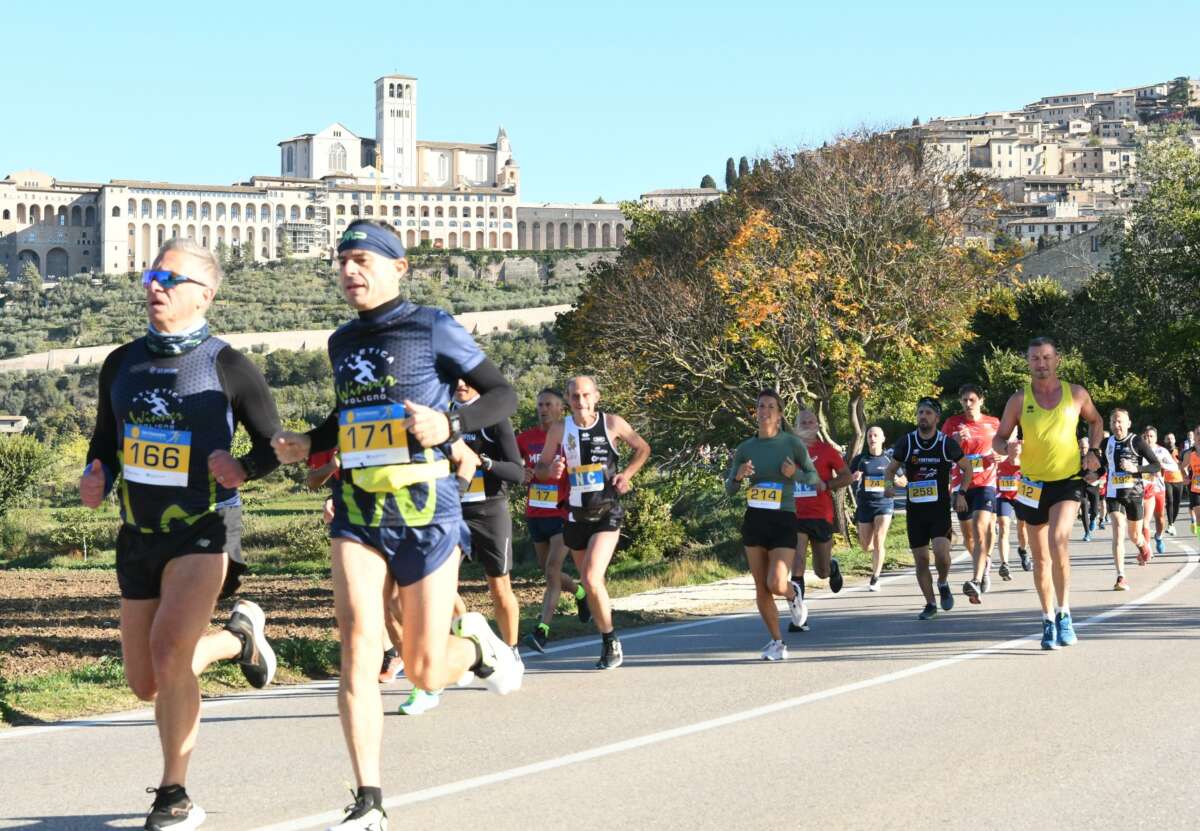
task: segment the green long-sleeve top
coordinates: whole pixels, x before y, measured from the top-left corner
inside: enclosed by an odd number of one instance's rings
[[[780,431],[776,436],[766,439],[756,436],[741,443],[735,450],[725,482],[727,494],[734,495],[741,485],[735,478],[740,467],[745,461],[752,461],[755,473],[748,478],[750,487],[747,493],[747,506],[795,512],[794,484],[788,488],[787,482],[815,485],[819,478],[803,440],[790,432]],[[790,480],[783,476],[782,465],[789,458],[797,467]]]

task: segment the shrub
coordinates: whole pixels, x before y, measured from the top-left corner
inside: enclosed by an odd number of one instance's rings
[[[28,506],[53,459],[50,451],[33,437],[14,435],[0,438],[0,514],[6,514],[14,508]]]
[[[641,563],[652,562],[677,553],[685,538],[682,524],[672,517],[672,504],[666,492],[669,486],[670,480],[658,474],[644,474],[630,494],[623,498],[623,504],[626,510],[626,517],[622,532],[622,545],[614,557],[615,562],[634,561]]]

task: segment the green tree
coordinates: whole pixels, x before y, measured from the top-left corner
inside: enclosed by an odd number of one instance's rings
[[[22,435],[0,436],[0,516],[15,508],[28,506],[45,472],[53,461],[52,453],[43,444],[32,437]]]
[[[739,160],[738,167],[738,176],[739,180],[749,175],[751,171],[749,162],[746,156],[742,156]]]
[[[293,251],[290,234],[285,230],[280,230],[279,233],[277,251],[279,261],[283,263],[289,263],[292,257]]]
[[[707,188],[716,189],[716,183],[712,176],[706,173],[701,179],[699,187],[702,188]]]
[[[21,267],[20,279],[25,285],[28,290],[36,293],[42,291],[43,287],[43,279],[39,268],[31,260],[26,260]]]
[[[217,243],[214,253],[223,271],[229,271],[231,266],[230,259],[230,250],[228,245],[222,240]]]
[[[603,196],[599,196],[595,199],[594,199],[592,204],[607,204]]]
[[[1173,79],[1169,88],[1167,99],[1168,105],[1179,107],[1186,107],[1190,101],[1190,84],[1188,76],[1180,76]]]
[[[737,169],[733,158],[729,157],[726,162],[725,177],[725,184],[727,192],[731,192],[737,187]]]

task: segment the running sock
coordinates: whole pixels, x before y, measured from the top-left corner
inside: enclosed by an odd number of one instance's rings
[[[537,629],[541,631],[543,635],[548,637],[550,630],[550,626],[543,622],[537,623]]]
[[[578,600],[584,599],[586,595],[582,584],[577,584],[574,596]]]
[[[950,586],[949,585],[948,581],[938,581],[937,584],[938,588],[947,588]]]
[[[604,644],[608,645],[607,644],[615,640],[616,640],[615,629],[611,631],[606,633],[601,633]]]
[[[1054,618],[1053,614],[1043,613],[1042,617],[1044,622],[1054,622]]]
[[[156,797],[169,804],[186,797],[186,791],[184,786],[179,784],[161,785],[156,791]]]
[[[1070,611],[1069,606],[1063,606],[1058,610],[1058,614],[1066,616],[1070,616]]]
[[[358,787],[357,796],[358,799],[368,799],[372,807],[382,809],[382,791],[380,787],[364,787]]]

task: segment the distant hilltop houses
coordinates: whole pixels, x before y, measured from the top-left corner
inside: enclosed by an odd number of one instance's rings
[[[48,279],[82,273],[119,273],[146,269],[160,246],[170,238],[187,236],[214,250],[224,247],[256,261],[278,260],[284,248],[294,257],[330,257],[344,227],[359,216],[392,222],[409,248],[488,250],[616,249],[624,246],[629,222],[616,204],[523,203],[520,198],[520,169],[503,126],[491,144],[417,140],[418,79],[405,75],[386,75],[374,81],[376,137],[360,137],[340,122],[279,141],[280,166],[278,175],[259,175],[230,186],[114,179],[105,184],[59,180],[38,170],[12,173],[0,182],[0,262],[15,279],[30,262]]]
[[[1030,246],[1062,241],[1081,234],[1091,234],[1092,249],[1099,250],[1101,243],[1097,230],[1104,219],[1123,215],[1130,206],[1130,182],[1138,167],[1138,138],[1148,132],[1150,124],[1178,119],[1200,105],[1200,80],[1180,78],[1171,81],[1104,92],[1091,91],[1049,95],[1018,110],[990,112],[978,115],[933,118],[926,123],[895,131],[895,135],[919,137],[926,153],[937,153],[960,170],[975,170],[994,177],[1007,203],[1000,227],[1010,238]],[[1200,131],[1193,130],[1189,138],[1200,151]]]

